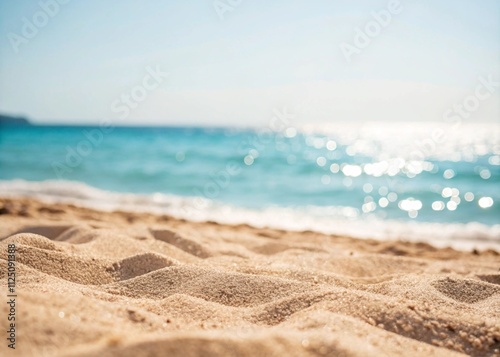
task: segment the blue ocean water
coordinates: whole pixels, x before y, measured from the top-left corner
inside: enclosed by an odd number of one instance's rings
[[[389,231],[398,236],[408,234],[406,228],[397,233],[389,226],[413,227],[414,233],[419,225],[435,232],[436,224],[456,228],[450,239],[468,226],[468,239],[481,238],[499,242],[500,208],[500,154],[499,129],[497,125],[441,126],[437,124],[392,124],[375,123],[362,126],[342,125],[326,128],[291,128],[278,132],[267,129],[142,127],[117,127],[108,132],[99,127],[57,126],[0,126],[0,194],[41,196],[108,203],[114,200],[119,208],[124,204],[153,204],[169,213],[183,216],[266,225],[273,225],[271,221],[295,228],[314,229],[344,233],[357,222],[372,222],[367,234],[382,236]]]

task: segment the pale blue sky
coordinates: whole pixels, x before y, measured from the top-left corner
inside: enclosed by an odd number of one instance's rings
[[[480,76],[491,76],[500,81],[500,2],[496,0],[401,0],[402,12],[392,16],[391,23],[348,63],[339,46],[344,42],[352,44],[356,27],[362,28],[373,19],[371,13],[388,8],[388,1],[369,0],[244,0],[220,20],[211,0],[186,1],[74,0],[60,6],[59,12],[29,41],[20,45],[16,54],[9,40],[9,33],[21,34],[24,16],[31,20],[40,8],[39,1],[0,1],[0,112],[23,114],[39,122],[95,123],[105,116],[123,124],[138,123],[183,125],[265,125],[275,108],[302,106],[295,108],[301,123],[343,120],[440,120],[442,113],[474,92]],[[147,97],[123,119],[111,111],[111,104],[140,83],[147,73],[146,66],[159,67],[170,74],[158,89],[148,92]],[[499,87],[473,114],[473,120],[497,120],[499,112]]]

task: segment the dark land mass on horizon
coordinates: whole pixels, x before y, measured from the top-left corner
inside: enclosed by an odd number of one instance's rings
[[[19,116],[15,116],[3,114],[0,114],[0,126],[7,125],[17,125],[21,126],[32,125],[29,121],[29,120],[23,117]]]

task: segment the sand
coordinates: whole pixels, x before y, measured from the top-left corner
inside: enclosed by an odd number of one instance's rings
[[[104,212],[61,204],[49,204],[27,199],[0,199],[0,328],[0,356],[368,356],[500,356],[500,255],[493,250],[468,252],[436,248],[424,243],[366,240],[307,232],[295,232],[211,223],[199,223],[142,213]],[[7,251],[9,244],[16,244],[16,350],[8,349]]]

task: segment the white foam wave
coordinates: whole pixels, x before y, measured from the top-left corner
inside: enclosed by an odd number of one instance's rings
[[[229,224],[249,224],[256,227],[266,227],[298,231],[309,230],[323,233],[384,240],[395,239],[426,242],[439,247],[449,246],[464,250],[490,248],[500,250],[500,224],[489,226],[475,222],[462,224],[456,223],[427,223],[411,221],[407,222],[376,219],[359,218],[354,207],[281,207],[273,206],[258,210],[254,210],[211,201],[200,197],[184,197],[161,193],[145,194],[120,193],[101,190],[79,182],[56,180],[37,182],[21,180],[0,181],[0,197],[30,197],[50,203],[60,202],[108,211],[118,210],[127,211],[138,211],[169,215],[194,221],[212,221]]]

